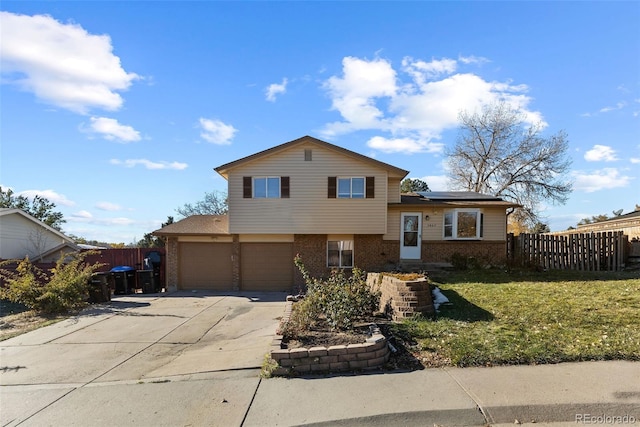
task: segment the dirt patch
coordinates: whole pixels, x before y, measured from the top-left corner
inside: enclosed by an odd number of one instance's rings
[[[66,319],[69,316],[60,316],[42,315],[32,311],[26,311],[21,313],[5,315],[0,318],[0,341],[8,339],[53,323]]]
[[[390,345],[391,354],[389,360],[384,366],[384,370],[398,370],[407,371],[420,370],[426,367],[436,367],[450,365],[445,361],[435,360],[434,356],[429,353],[419,351],[417,342],[408,342],[393,335],[389,326],[393,322],[383,317],[372,317],[362,321],[356,325],[353,330],[345,331],[332,331],[327,323],[320,320],[315,323],[311,330],[300,332],[294,337],[284,337],[283,341],[288,349],[299,348],[309,348],[319,346],[328,347],[334,345],[363,344],[370,335],[370,326],[373,322],[378,326]]]
[[[283,340],[289,349],[298,348],[309,348],[319,346],[329,347],[335,345],[360,344],[365,342],[369,335],[369,328],[368,324],[359,326],[349,331],[331,331],[328,325],[320,323],[311,330],[302,332],[296,336],[291,338],[287,337]]]

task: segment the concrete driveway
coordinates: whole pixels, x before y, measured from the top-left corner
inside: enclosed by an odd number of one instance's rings
[[[256,293],[218,294],[199,291],[151,295],[136,295],[117,297],[111,303],[96,307],[78,316],[0,343],[0,419],[1,425],[184,425],[240,425],[259,384],[258,371],[269,348],[284,308],[286,293]]]

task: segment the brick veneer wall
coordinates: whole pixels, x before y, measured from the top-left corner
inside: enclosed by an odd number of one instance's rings
[[[178,286],[178,241],[176,237],[168,237],[165,245],[166,251],[166,268],[165,272],[166,276],[166,291],[176,291]]]
[[[300,256],[305,267],[312,277],[325,277],[330,273],[330,269],[326,267],[327,247],[327,235],[300,234],[296,234],[294,238],[294,243],[293,247],[294,255],[300,255]],[[294,274],[294,288],[304,288],[305,285],[304,280],[297,267]]]
[[[497,265],[505,263],[507,246],[505,241],[422,241],[422,258],[423,262],[450,262],[452,255],[456,253],[469,257],[474,257],[489,264]]]
[[[380,290],[381,294],[380,305],[380,310],[388,315],[394,320],[401,320],[405,318],[409,318],[419,313],[432,316],[435,312],[431,290],[428,280],[423,278],[412,281],[404,281],[383,273],[369,273],[367,276],[367,283],[373,290]]]
[[[354,235],[354,265],[365,271],[385,271],[393,269],[399,260],[399,242],[395,241],[389,241],[383,240],[381,235]]]
[[[325,347],[321,346],[309,348],[302,348],[288,349],[282,348],[282,336],[277,335],[269,356],[279,365],[270,373],[274,376],[285,376],[293,373],[338,372],[361,370],[371,370],[380,368],[389,360],[390,352],[386,338],[376,326],[372,330],[372,335],[363,343],[359,344],[337,345]],[[281,326],[288,321],[291,312],[292,302],[288,301],[285,310]]]
[[[398,262],[400,246],[398,241],[383,240],[381,235],[354,235],[354,265],[365,271],[386,271],[394,269]],[[327,235],[296,234],[294,241],[294,254],[299,254],[306,268],[313,277],[327,277],[331,271],[327,266]],[[304,280],[296,268],[294,279],[294,287],[304,287]]]

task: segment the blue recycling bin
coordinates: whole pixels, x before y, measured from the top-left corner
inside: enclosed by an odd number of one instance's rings
[[[136,271],[133,267],[127,266],[116,266],[109,271],[113,274],[114,288],[114,294],[119,294],[119,295],[132,293],[136,287]]]

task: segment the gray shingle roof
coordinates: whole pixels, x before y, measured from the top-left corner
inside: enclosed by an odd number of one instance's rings
[[[228,229],[228,215],[194,215],[173,223],[153,232],[152,234],[160,236],[183,235],[210,235],[229,234]]]

